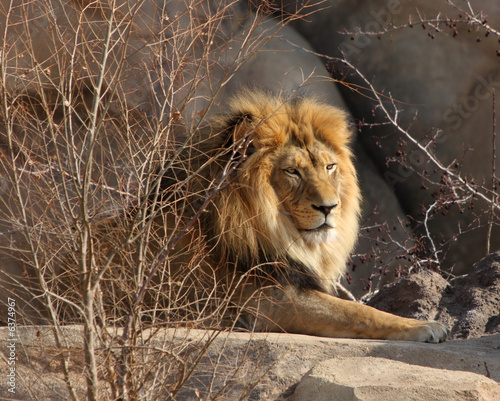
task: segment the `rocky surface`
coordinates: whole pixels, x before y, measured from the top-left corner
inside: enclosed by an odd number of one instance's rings
[[[483,376],[473,373],[423,367],[382,358],[364,357],[337,358],[324,361],[316,365],[300,382],[290,400],[311,401],[329,401],[334,400],[351,401],[404,400],[462,401],[483,400],[494,401],[500,399],[500,385],[496,382]]]
[[[190,378],[176,396],[176,400],[189,400],[211,399],[217,394],[224,400],[246,399],[251,400],[307,400],[308,387],[313,386],[319,394],[331,394],[331,400],[387,400],[385,391],[392,391],[404,384],[415,396],[398,399],[421,400],[419,383],[427,383],[426,388],[434,394],[443,394],[449,398],[434,399],[473,400],[495,400],[500,388],[500,334],[465,340],[454,340],[439,344],[324,338],[308,336],[271,333],[218,333],[194,330],[159,330],[143,345],[151,350],[162,349],[166,355],[174,349],[172,344],[179,344],[180,355],[194,355],[210,343]],[[17,332],[18,344],[16,349],[18,360],[16,365],[17,385],[15,397],[8,398],[4,379],[0,383],[0,393],[8,399],[27,400],[70,400],[59,361],[62,355],[71,356],[70,375],[78,395],[85,399],[85,379],[83,367],[83,329],[79,326],[64,327],[65,347],[55,347],[51,328],[40,327],[19,327]],[[379,384],[373,384],[376,371],[385,376],[386,390],[382,391]],[[334,398],[340,387],[349,388],[353,398]],[[1,350],[5,357],[0,359],[0,371],[6,372],[7,348],[2,343]],[[109,378],[109,371],[103,363],[102,375],[104,384]],[[155,398],[154,387],[148,381],[147,390],[151,399]],[[3,340],[8,338],[8,328],[1,328],[0,336]],[[153,368],[160,362],[150,360],[146,366]],[[100,344],[97,351],[100,357],[106,355]],[[165,393],[156,392],[156,397],[164,400]],[[363,388],[363,399],[355,389]],[[140,368],[140,359],[136,359],[136,367]],[[143,339],[153,334],[144,332]],[[166,363],[163,368],[166,372],[169,367]],[[110,389],[103,385],[105,392]]]
[[[368,304],[382,310],[403,316],[421,319],[433,319],[445,323],[451,330],[450,339],[477,337],[486,334],[500,333],[500,250],[489,255],[474,265],[470,274],[446,281],[440,274],[425,270],[402,279],[383,288],[369,300]]]

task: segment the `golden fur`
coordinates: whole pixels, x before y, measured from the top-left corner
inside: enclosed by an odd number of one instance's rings
[[[189,217],[198,211],[208,193],[214,195],[199,221],[200,235],[194,233],[178,246],[184,255],[176,262],[171,258],[172,269],[192,272],[196,268],[218,278],[217,290],[232,294],[229,298],[240,307],[238,318],[247,327],[260,330],[279,330],[318,335],[425,341],[439,342],[445,339],[447,331],[441,324],[397,317],[355,302],[340,299],[334,296],[335,284],[345,268],[345,263],[356,242],[360,209],[360,193],[350,147],[351,134],[345,113],[338,109],[311,99],[285,99],[264,94],[247,92],[232,102],[230,112],[206,130],[202,130],[192,135],[192,147],[163,175],[162,186],[165,196],[171,196],[179,182],[189,189],[182,192],[183,207]],[[201,245],[205,248],[206,258],[186,270],[186,249]],[[169,197],[170,204],[177,204]]]
[[[355,244],[358,232],[358,220],[360,209],[360,194],[351,152],[348,146],[350,135],[346,117],[342,111],[313,101],[304,99],[285,103],[279,98],[273,98],[260,94],[238,98],[232,105],[232,115],[250,115],[252,122],[247,119],[238,127],[240,134],[245,133],[251,136],[255,150],[244,163],[240,173],[230,189],[221,193],[217,199],[212,218],[219,223],[216,231],[227,250],[238,250],[239,257],[245,262],[255,259],[256,255],[264,255],[265,262],[287,258],[302,263],[309,274],[318,279],[318,284],[327,291],[332,290],[340,274],[344,272],[345,262]],[[317,231],[304,231],[323,224],[325,215],[311,206],[330,206],[330,202],[339,204],[330,214],[334,228],[327,227]],[[294,177],[286,172],[286,168],[295,168],[302,177]],[[326,167],[334,163],[334,171],[327,175]],[[315,158],[316,166],[311,162],[311,157]]]

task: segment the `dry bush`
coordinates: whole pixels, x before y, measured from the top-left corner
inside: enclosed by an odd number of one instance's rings
[[[53,330],[56,347],[63,348],[66,342],[63,325],[74,323],[83,325],[83,369],[86,379],[86,396],[72,372],[80,357],[63,352],[59,357],[70,399],[108,400],[174,399],[183,388],[218,333],[209,331],[203,339],[164,340],[160,328],[196,327],[208,320],[218,323],[231,305],[215,275],[200,272],[203,251],[197,226],[198,219],[211,198],[225,185],[224,178],[209,185],[204,193],[191,195],[186,191],[195,173],[163,195],[159,192],[159,176],[179,160],[179,154],[197,146],[189,133],[208,124],[224,96],[226,82],[287,22],[282,20],[271,33],[256,30],[269,9],[249,13],[246,7],[231,1],[217,2],[194,0],[185,2],[121,1],[33,1],[20,0],[0,5],[2,47],[0,56],[1,184],[0,228],[2,303],[9,297],[16,299],[18,324],[49,324]],[[193,397],[222,398],[231,389],[231,399],[243,398],[260,378],[249,377],[234,391],[230,371],[224,387],[213,385],[214,374],[203,383],[204,390],[191,391]],[[182,272],[170,271],[174,248],[176,258],[186,251],[178,240],[184,236],[194,236],[188,252],[198,254]],[[199,202],[194,216],[186,213],[194,195]],[[213,372],[224,369],[223,363],[214,359]],[[226,167],[231,172],[239,162],[230,158]],[[25,389],[36,400],[36,389]]]

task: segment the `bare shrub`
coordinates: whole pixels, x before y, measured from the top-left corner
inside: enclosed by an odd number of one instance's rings
[[[219,322],[231,304],[215,274],[203,274],[197,267],[203,257],[203,244],[197,221],[212,197],[226,185],[225,180],[240,162],[234,157],[227,158],[227,175],[207,186],[206,192],[192,195],[186,191],[197,172],[170,188],[168,196],[159,193],[160,176],[175,163],[183,163],[179,153],[198,147],[190,133],[208,124],[224,96],[226,82],[271,38],[270,32],[257,29],[269,9],[251,13],[235,1],[215,2],[196,0],[186,2],[120,1],[17,1],[0,5],[2,47],[0,55],[1,183],[1,224],[2,293],[17,300],[19,324],[47,324],[52,326],[56,348],[64,348],[67,341],[63,325],[75,323],[83,325],[83,369],[86,379],[86,398],[90,400],[119,399],[174,399],[183,389],[217,332],[208,332],[203,339],[164,339],[161,328],[195,327],[207,321]],[[229,371],[226,388],[215,387],[212,376],[203,384],[206,392],[192,396],[220,398],[231,388],[232,399],[243,397],[260,377],[252,377],[233,390]],[[72,371],[78,365],[70,352],[59,355],[69,396],[73,401],[85,396]],[[182,272],[169,271],[172,258],[181,257],[184,251],[197,254]],[[274,34],[288,21],[284,20],[272,27]],[[186,213],[195,201],[196,213]],[[188,243],[178,241],[189,236],[194,240]]]

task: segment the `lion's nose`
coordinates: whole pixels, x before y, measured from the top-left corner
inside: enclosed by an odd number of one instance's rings
[[[338,203],[334,204],[329,206],[325,205],[318,206],[313,204],[312,207],[312,208],[321,212],[326,216],[335,208],[338,206]]]

